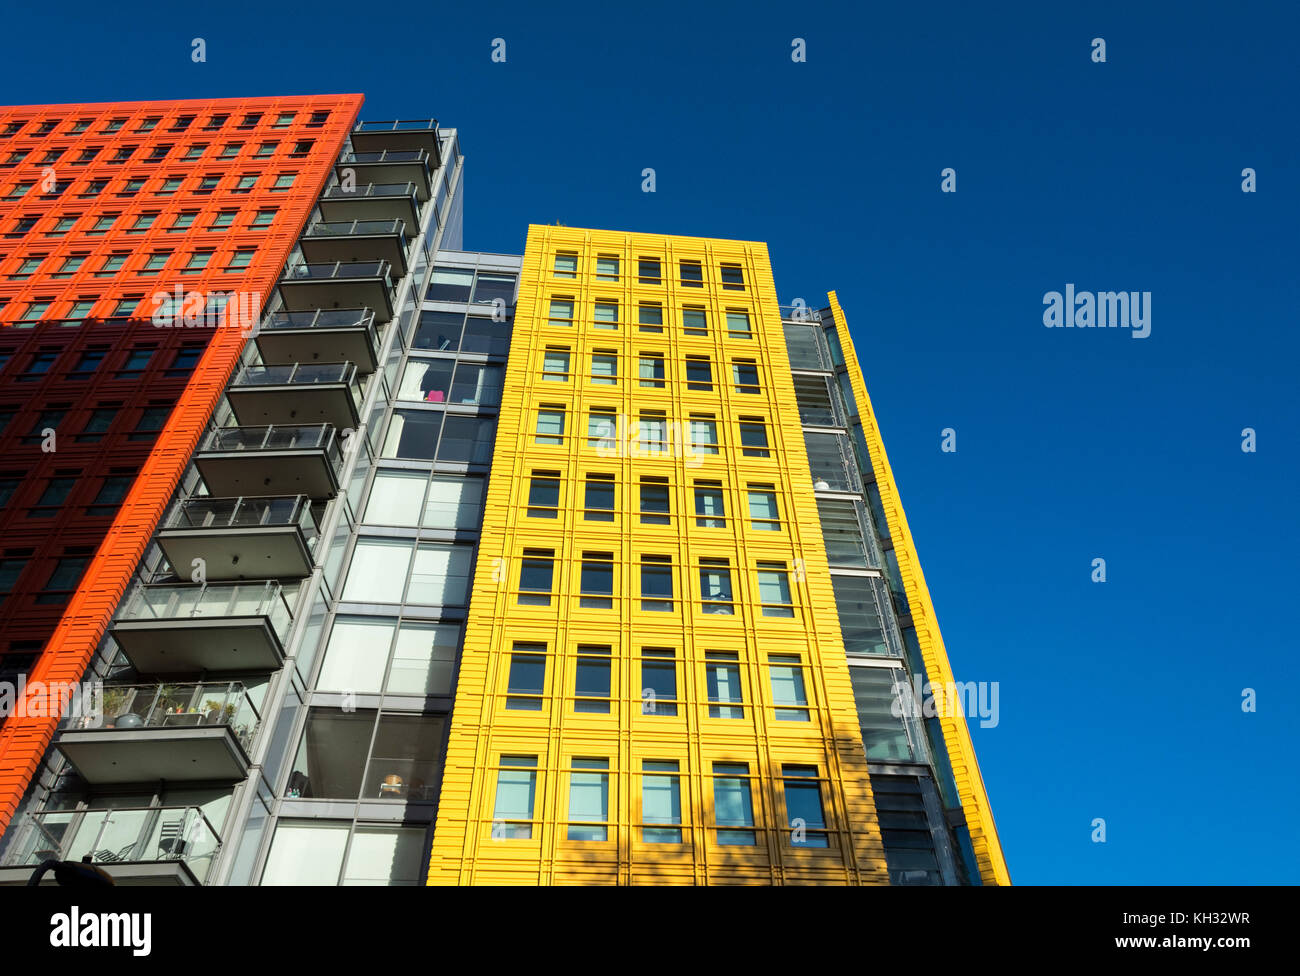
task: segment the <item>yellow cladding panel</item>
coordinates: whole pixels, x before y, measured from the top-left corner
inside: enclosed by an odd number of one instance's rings
[[[858,409],[885,516],[929,681],[934,685],[947,687],[954,679],[924,575],[870,401],[848,328],[835,291],[828,296]],[[1010,885],[1009,874],[965,718],[959,714],[940,716],[940,723],[983,884]]]
[[[429,874],[430,884],[886,884],[887,872],[765,244],[532,225],[529,231]]]

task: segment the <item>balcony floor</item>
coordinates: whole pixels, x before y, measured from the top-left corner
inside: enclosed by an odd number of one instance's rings
[[[150,674],[191,673],[238,670],[267,671],[278,669],[283,661],[282,644],[264,616],[248,617],[190,617],[144,620],[119,620],[112,628],[113,635],[134,666],[141,672]]]
[[[92,784],[116,784],[164,781],[235,781],[247,777],[248,760],[228,725],[180,725],[131,729],[65,729],[55,737],[55,746],[77,769],[86,782]]]
[[[157,540],[167,558],[180,575],[185,576],[197,558],[202,558],[208,581],[228,581],[248,579],[267,579],[304,578],[311,573],[312,557],[301,532],[296,526],[251,526],[243,527],[165,529],[160,531]]]

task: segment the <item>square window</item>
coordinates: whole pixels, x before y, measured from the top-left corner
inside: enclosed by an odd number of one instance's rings
[[[542,375],[543,381],[568,382],[569,378],[570,356],[568,347],[548,346],[544,352]]]
[[[618,379],[618,356],[614,350],[594,352],[592,356],[591,381],[592,385],[617,385]]]
[[[546,663],[545,645],[514,643],[510,659],[508,678],[506,708],[514,710],[542,711]]]
[[[640,504],[641,514],[640,519],[642,523],[667,525],[671,523],[670,490],[667,479],[663,478],[642,478],[640,484]]]
[[[696,306],[685,306],[682,310],[683,328],[684,334],[700,336],[707,335],[707,313],[705,308]]]
[[[785,721],[809,721],[810,717],[801,660],[799,655],[770,654],[768,658],[775,719]]]
[[[565,418],[565,410],[563,405],[553,405],[543,405],[538,414],[535,438],[535,443],[543,445],[560,445],[564,444]]]
[[[638,306],[638,330],[644,332],[663,333],[663,310],[661,305],[643,303]]]
[[[498,769],[492,829],[492,839],[530,839],[533,835],[533,821],[537,781],[537,756],[513,756],[501,755]]]
[[[574,758],[571,762],[567,838],[571,841],[608,841],[609,802],[609,759]]]
[[[583,552],[580,577],[580,606],[584,608],[601,609],[613,609],[614,566],[612,553],[598,552]]]
[[[752,338],[752,333],[749,315],[747,311],[730,309],[725,312],[728,332],[728,336],[733,339]]]
[[[584,519],[591,521],[615,521],[616,488],[613,475],[593,475],[587,475],[585,483],[584,500]]]
[[[742,763],[713,762],[712,767],[713,779],[714,809],[717,843],[723,845],[753,846],[756,842],[756,836],[752,800],[752,792],[748,764]]]
[[[758,584],[762,615],[772,617],[795,617],[789,580],[789,575],[783,563],[759,562],[757,572]]]
[[[699,573],[703,613],[730,615],[734,614],[734,600],[729,562],[724,559],[701,559]]]
[[[739,394],[760,394],[759,377],[757,365],[753,360],[734,360],[733,365],[733,377],[735,385],[735,392]]]
[[[680,277],[680,282],[683,287],[703,288],[703,273],[701,264],[697,261],[684,261],[679,261]]]
[[[575,669],[574,712],[608,714],[610,710],[611,686],[611,648],[607,645],[578,645]]]
[[[574,301],[570,298],[554,298],[550,300],[548,321],[551,326],[572,326],[574,319]]]
[[[674,591],[672,573],[671,558],[667,556],[643,556],[641,566],[641,607],[642,611],[671,612],[674,607]]]
[[[617,438],[617,414],[613,408],[593,407],[589,412],[588,435],[588,446],[602,452],[615,451]]]
[[[677,761],[658,761],[644,760],[642,766],[642,840],[646,843],[669,843],[678,844],[682,842],[682,819],[679,765]]]
[[[554,552],[549,550],[535,550],[525,549],[521,565],[518,603],[522,605],[550,606],[551,599],[554,565]]]
[[[762,531],[781,531],[777,498],[774,485],[749,485],[747,492],[748,505],[752,529]]]
[[[530,480],[527,513],[529,517],[542,518],[558,518],[561,483],[559,472],[545,471],[534,471]]]
[[[662,284],[660,259],[656,258],[642,257],[638,261],[638,279],[640,284]]]
[[[653,648],[647,647],[642,649],[641,671],[641,714],[671,717],[678,715],[676,681],[676,667],[674,650],[667,648]]]
[[[665,368],[665,361],[663,355],[651,353],[642,353],[639,362],[639,386],[643,388],[653,388],[662,389],[666,387]]]
[[[723,288],[727,290],[744,290],[744,281],[743,270],[741,266],[737,264],[722,264],[720,269]]]
[[[596,276],[597,280],[617,281],[619,277],[620,258],[616,255],[598,255],[596,261]]]
[[[713,387],[711,368],[711,362],[707,356],[686,356],[686,378],[688,390],[705,391],[711,391]]]
[[[712,528],[725,528],[725,514],[724,497],[720,482],[708,482],[696,481],[694,489],[696,523],[697,527]]]
[[[739,657],[736,652],[705,650],[706,685],[709,702],[709,718],[740,719],[745,718]]]
[[[555,256],[554,276],[558,278],[577,278],[578,256],[576,252],[560,252]]]
[[[791,846],[824,848],[829,846],[829,837],[826,828],[820,783],[815,766],[784,764],[782,768],[782,779],[788,825],[791,829]]]
[[[717,424],[711,415],[692,415],[689,420],[690,442],[691,451],[695,454],[708,454],[715,455],[720,453]]]
[[[760,418],[754,418],[740,417],[739,422],[739,429],[743,456],[768,458],[770,454],[765,422]]]
[[[594,314],[593,325],[594,329],[611,330],[617,330],[619,319],[619,304],[617,300],[596,300],[594,304]]]

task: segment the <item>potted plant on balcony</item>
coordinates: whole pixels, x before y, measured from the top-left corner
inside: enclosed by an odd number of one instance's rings
[[[109,687],[102,691],[103,724],[105,728],[112,728],[116,727],[117,720],[127,705],[130,695],[129,689]]]
[[[234,703],[223,704],[216,700],[207,700],[204,705],[207,710],[207,723],[212,724],[231,724],[237,708]]]

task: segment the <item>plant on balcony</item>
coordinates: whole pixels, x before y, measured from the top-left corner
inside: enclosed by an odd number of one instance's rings
[[[205,704],[208,722],[214,724],[231,724],[236,711],[236,705],[232,703],[223,704],[216,700],[207,700]]]
[[[105,688],[102,693],[103,716],[107,719],[115,718],[122,713],[130,697],[130,690],[123,688]]]
[[[162,684],[155,690],[154,705],[155,714],[182,713],[186,710],[182,697],[179,693],[177,687],[169,684]]]

